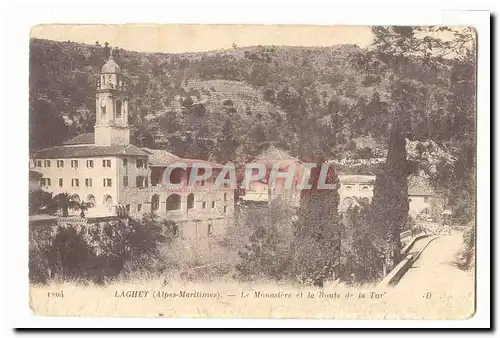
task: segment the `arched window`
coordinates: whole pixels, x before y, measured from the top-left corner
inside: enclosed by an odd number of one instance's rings
[[[194,207],[194,194],[192,193],[190,193],[187,198],[187,209],[190,209]]]
[[[113,203],[112,197],[109,195],[105,195],[104,197],[103,204],[107,207],[112,207]]]
[[[94,207],[96,205],[95,200],[95,196],[91,194],[89,194],[86,199],[86,202],[90,204],[89,207],[90,208]]]
[[[210,223],[209,225],[208,223],[207,232],[209,235],[213,233],[213,225]]]
[[[369,190],[369,187],[368,186],[364,186],[363,185],[362,190]]]
[[[352,189],[352,186],[349,186],[349,185],[344,188],[346,189]]]
[[[151,211],[155,211],[159,210],[159,195],[156,194],[152,196],[151,201]]]
[[[116,118],[121,118],[122,116],[122,102],[119,100],[117,100],[116,103]]]
[[[181,196],[177,194],[173,194],[169,196],[168,197],[166,201],[166,211],[179,210],[181,209]]]

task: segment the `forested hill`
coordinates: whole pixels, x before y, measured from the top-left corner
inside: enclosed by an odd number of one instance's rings
[[[449,61],[436,68],[417,59],[402,64],[407,81],[395,84],[392,70],[377,53],[354,45],[339,45],[330,47],[307,47],[261,46],[200,53],[169,54],[132,52],[113,46],[113,56],[122,69],[127,80],[131,123],[135,142],[146,146],[167,148],[176,155],[222,161],[231,160],[243,161],[271,143],[288,150],[295,156],[307,157],[315,149],[328,149],[334,154],[363,148],[365,152],[383,146],[392,117],[395,113],[404,119],[410,138],[423,140],[430,139],[438,143],[455,144],[462,142],[473,127],[473,112],[457,109],[458,101],[472,99],[463,95],[465,89],[458,85],[460,78],[470,76],[462,65]],[[30,150],[57,144],[71,136],[84,132],[92,132],[95,119],[95,80],[110,51],[107,44],[84,45],[79,43],[32,39],[30,45]],[[406,103],[402,106],[393,102],[398,96]],[[403,99],[409,91],[413,94],[411,100]]]

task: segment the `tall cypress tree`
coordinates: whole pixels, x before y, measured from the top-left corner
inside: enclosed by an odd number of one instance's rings
[[[409,166],[406,156],[406,141],[398,123],[392,127],[389,139],[387,158],[384,168],[377,176],[374,188],[373,205],[373,218],[380,240],[378,244],[384,258],[385,264],[386,272],[390,271],[400,260],[401,243],[400,238],[400,233],[407,219],[409,206],[408,197],[408,185],[407,181],[409,174]]]
[[[338,189],[317,189],[322,161],[314,168],[312,168],[309,182],[313,188],[301,191],[300,206],[298,212],[298,219],[294,225],[293,260],[293,276],[301,283],[322,287],[325,280],[338,274],[340,255],[340,230],[338,222],[337,210],[339,201]],[[339,180],[333,166],[329,166],[326,178],[326,183],[338,186]]]

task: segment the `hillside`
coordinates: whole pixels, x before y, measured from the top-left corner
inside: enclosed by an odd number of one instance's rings
[[[345,157],[346,151],[356,152],[356,148],[368,148],[363,140],[369,137],[372,147],[383,147],[391,114],[404,114],[407,122],[409,137],[420,140],[431,139],[439,144],[456,144],[466,137],[466,131],[470,129],[471,117],[451,107],[452,102],[449,98],[453,93],[453,64],[438,69],[422,64],[419,60],[403,66],[413,88],[405,88],[393,82],[391,69],[386,67],[379,55],[354,45],[340,45],[331,47],[310,47],[260,46],[202,53],[169,54],[161,53],[138,53],[114,47],[113,56],[121,66],[128,81],[128,93],[131,108],[130,117],[135,142],[151,147],[165,147],[178,155],[223,161],[232,160],[242,161],[254,155],[269,143],[274,143],[300,157],[329,156]],[[105,46],[32,39],[30,45],[30,150],[59,143],[66,138],[82,132],[92,131],[95,117],[95,79],[109,52],[109,47]],[[389,94],[394,88],[419,92],[420,99],[410,108],[395,112]]]

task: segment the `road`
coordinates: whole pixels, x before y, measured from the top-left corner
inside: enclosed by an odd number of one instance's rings
[[[451,235],[443,235],[431,242],[425,249],[417,260],[394,288],[402,290],[427,291],[451,293],[455,292],[462,293],[466,290],[474,290],[474,275],[472,271],[463,271],[456,265],[457,255],[460,250],[462,242],[462,232],[453,230]]]

